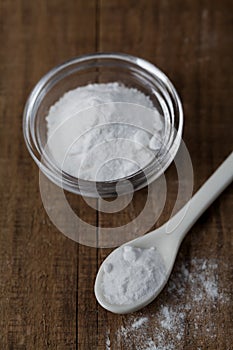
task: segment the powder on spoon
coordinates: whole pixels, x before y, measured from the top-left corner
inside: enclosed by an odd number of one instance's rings
[[[67,92],[50,108],[46,118],[47,124],[48,148],[55,162],[59,168],[71,175],[85,180],[100,181],[116,180],[130,175],[141,169],[151,162],[160,149],[164,126],[163,120],[148,96],[134,88],[128,88],[118,82],[103,84],[89,84]]]
[[[122,305],[123,304],[131,304],[152,297],[156,291],[161,287],[166,277],[166,270],[163,259],[157,249],[153,247],[148,249],[137,248],[132,246],[126,245],[115,250],[107,259],[104,263],[104,271],[102,289],[103,287],[103,293],[107,301],[112,304]]]

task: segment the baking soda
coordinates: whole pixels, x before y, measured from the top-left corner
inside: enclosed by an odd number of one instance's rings
[[[153,160],[161,148],[164,129],[163,120],[148,96],[134,88],[129,88],[117,82],[105,84],[90,84],[67,92],[50,108],[46,119],[47,125],[48,148],[56,166],[72,176],[86,180],[97,181],[110,181],[126,177],[133,174],[143,168]]]
[[[226,349],[231,348],[230,340],[228,340],[225,323],[219,324],[219,315],[232,306],[230,283],[225,290],[220,289],[222,276],[218,271],[221,264],[221,274],[226,274],[229,269],[229,265],[220,259],[202,258],[193,257],[187,264],[183,256],[183,260],[182,264],[176,263],[173,271],[167,285],[164,289],[162,299],[156,301],[148,307],[136,313],[124,316],[124,326],[119,327],[117,331],[111,334],[112,340],[112,349],[116,349],[118,344],[122,344],[122,348],[132,350],[150,350],[154,349],[159,350],[169,350],[186,349],[187,345],[187,330],[189,331],[197,349],[202,350],[208,348],[215,349],[219,333],[226,334]],[[203,341],[203,333],[205,335],[204,344]]]
[[[123,304],[131,304],[140,301],[146,300],[154,295],[154,293],[163,285],[166,275],[166,271],[163,260],[159,252],[155,248],[143,249],[126,245],[115,250],[107,259],[104,263],[103,289],[103,293],[107,301],[112,304],[122,305]],[[135,328],[141,324],[134,324]],[[145,320],[141,320],[142,324]]]

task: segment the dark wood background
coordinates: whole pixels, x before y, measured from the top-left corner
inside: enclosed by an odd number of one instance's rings
[[[192,157],[195,179],[195,191],[202,184],[232,150],[232,99],[233,85],[232,62],[233,45],[232,34],[232,2],[227,0],[171,0],[149,1],[113,0],[63,0],[38,1],[0,0],[0,173],[1,177],[0,228],[0,350],[36,349],[81,349],[114,349],[232,349],[232,255],[232,195],[232,187],[227,189],[197,223],[183,242],[173,273],[172,279],[184,263],[190,271],[194,258],[214,259],[219,264],[216,273],[220,288],[226,292],[228,297],[224,305],[217,299],[211,302],[203,299],[199,301],[200,311],[197,327],[193,324],[195,310],[191,307],[184,315],[184,329],[180,340],[171,332],[169,342],[158,342],[159,325],[157,311],[161,304],[171,306],[178,301],[168,298],[166,288],[156,301],[135,315],[114,315],[104,310],[97,304],[93,292],[94,280],[99,264],[110,250],[91,248],[77,244],[64,236],[52,225],[42,205],[38,183],[38,169],[32,160],[25,146],[22,133],[22,113],[27,96],[34,85],[50,68],[74,56],[99,51],[119,51],[143,57],[160,67],[173,81],[183,101],[185,116],[184,140]],[[104,214],[97,214],[83,204],[82,199],[75,199],[87,221],[107,226],[134,216],[141,201],[145,196],[145,190],[136,194],[136,203],[116,219]],[[141,317],[149,317],[149,322],[142,332],[126,340],[124,332],[131,321]],[[146,335],[150,336],[156,346],[141,344]],[[169,199],[160,221],[166,221],[169,210]],[[193,297],[188,288],[183,295],[184,301]],[[205,325],[211,321],[214,325],[210,336]],[[177,180],[170,175],[171,189]]]

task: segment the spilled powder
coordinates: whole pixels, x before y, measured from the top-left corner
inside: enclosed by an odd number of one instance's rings
[[[111,344],[109,334],[109,330],[106,335],[106,350],[110,350],[111,348]]]
[[[112,341],[112,348],[109,339],[109,332],[106,336],[106,350],[121,348],[129,350],[170,350],[185,349],[184,339],[187,331],[195,349],[204,350],[207,346],[212,349],[216,348],[217,333],[222,332],[224,335],[224,325],[217,324],[217,316],[220,309],[230,306],[229,291],[220,290],[219,284],[218,263],[217,259],[203,259],[193,258],[188,265],[184,263],[180,266],[175,268],[162,297],[164,304],[159,299],[147,308],[138,313],[125,316],[124,321],[124,326],[118,329]],[[205,335],[205,344],[201,343],[200,334]],[[228,265],[222,262],[222,268],[229,269]]]
[[[132,328],[137,329],[139,328],[148,321],[148,318],[146,317],[141,317],[132,324]]]

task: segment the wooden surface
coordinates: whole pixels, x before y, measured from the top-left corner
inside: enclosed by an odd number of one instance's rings
[[[28,94],[39,78],[54,66],[71,57],[97,51],[120,51],[143,57],[160,67],[173,81],[183,101],[185,116],[184,140],[192,158],[195,180],[195,190],[200,186],[232,150],[232,92],[233,85],[232,62],[232,2],[227,0],[180,1],[104,0],[35,1],[1,0],[0,5],[0,183],[1,194],[0,211],[0,350],[78,349],[82,350],[187,349],[232,349],[232,223],[232,187],[228,188],[193,228],[182,244],[169,284],[155,302],[135,314],[122,316],[112,314],[104,310],[97,304],[93,292],[93,284],[98,266],[110,250],[90,248],[76,243],[63,236],[51,223],[42,205],[38,183],[38,170],[25,147],[22,132],[22,112]],[[104,226],[120,225],[136,215],[147,193],[143,190],[137,193],[133,204],[123,213],[116,216],[95,213],[78,198],[76,204],[87,221]],[[177,179],[172,166],[168,172],[170,193],[160,223],[168,218],[176,193]],[[137,320],[143,323],[141,327],[134,326]]]

